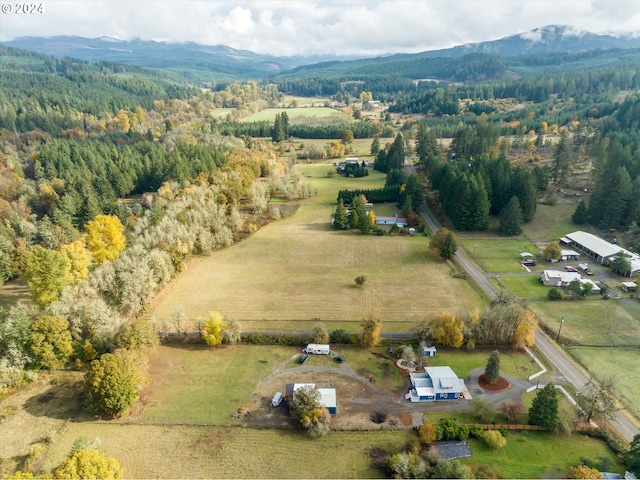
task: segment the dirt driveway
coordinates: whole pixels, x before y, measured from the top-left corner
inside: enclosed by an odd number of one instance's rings
[[[357,373],[347,364],[338,364],[334,367],[319,367],[315,366],[290,368],[285,368],[287,361],[275,366],[274,373],[263,379],[257,386],[253,395],[252,412],[243,419],[246,426],[261,427],[294,427],[295,425],[283,404],[278,408],[271,407],[271,400],[275,392],[284,392],[286,384],[295,383],[314,383],[318,386],[336,388],[337,398],[337,414],[333,416],[332,429],[339,430],[408,429],[422,424],[422,418],[425,413],[437,411],[471,411],[471,400],[412,403],[404,398],[410,386],[408,378],[405,388],[395,388],[377,385]],[[493,404],[495,409],[504,401],[512,401],[518,399],[526,387],[528,382],[515,381],[508,391],[496,393],[490,392],[482,392],[478,384],[478,372],[474,371],[465,381],[467,388]]]

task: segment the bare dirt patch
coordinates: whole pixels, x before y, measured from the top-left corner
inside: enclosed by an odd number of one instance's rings
[[[286,385],[292,383],[314,383],[318,386],[336,388],[337,400],[337,414],[333,416],[331,428],[335,430],[362,430],[401,429],[412,428],[415,406],[402,399],[403,389],[388,391],[371,382],[367,378],[352,371],[348,366],[344,368],[314,368],[306,370],[297,369],[280,371],[261,382],[254,392],[254,401],[251,413],[243,418],[243,423],[248,426],[263,427],[295,428],[295,423],[291,418],[284,403],[279,407],[273,408],[270,403],[275,392],[279,391],[284,393]],[[416,418],[421,418],[421,414],[416,412]]]
[[[479,385],[482,389],[493,392],[497,392],[505,390],[511,387],[511,385],[509,381],[502,377],[500,377],[494,382],[490,382],[485,379],[484,374],[479,375]]]

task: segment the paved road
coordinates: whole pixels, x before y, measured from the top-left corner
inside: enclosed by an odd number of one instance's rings
[[[570,360],[562,349],[539,328],[536,332],[535,341],[537,347],[548,359],[562,376],[577,389],[581,389],[588,382],[587,378],[575,364]],[[497,291],[487,278],[466,255],[463,251],[457,250],[455,257],[457,262],[467,273],[483,290],[493,300],[497,295]],[[640,431],[630,416],[620,410],[610,422],[625,439],[630,442]],[[430,230],[435,233],[439,228],[431,214],[424,206],[420,206],[419,211]],[[415,173],[414,166],[405,164],[409,173]]]

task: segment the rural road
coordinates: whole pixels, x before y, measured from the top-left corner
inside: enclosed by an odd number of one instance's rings
[[[561,348],[542,331],[539,327],[536,332],[535,343],[538,348],[553,365],[560,374],[564,376],[566,380],[579,390],[588,383],[588,378],[575,365]],[[491,299],[496,298],[497,292],[484,273],[479,270],[463,251],[458,250],[454,256],[457,262]],[[618,411],[610,422],[623,438],[630,442],[640,431],[633,420],[623,411]],[[419,208],[419,212],[430,230],[435,233],[439,228],[431,214],[422,204]],[[414,166],[404,162],[410,174],[415,174]]]

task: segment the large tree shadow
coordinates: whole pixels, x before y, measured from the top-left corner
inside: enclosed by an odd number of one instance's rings
[[[52,385],[45,391],[32,396],[24,402],[23,407],[27,413],[36,417],[45,417],[64,420],[81,421],[86,421],[93,420],[93,416],[84,409],[83,404],[84,397],[83,390],[83,382],[79,380],[75,381],[67,381]]]

